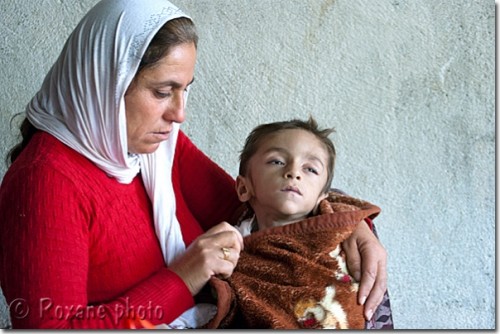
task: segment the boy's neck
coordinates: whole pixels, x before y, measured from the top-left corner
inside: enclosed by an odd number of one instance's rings
[[[274,227],[287,225],[293,223],[297,222],[306,218],[310,215],[292,216],[276,217],[265,215],[258,215],[256,212],[254,220],[254,226],[258,227],[258,230],[263,230]]]

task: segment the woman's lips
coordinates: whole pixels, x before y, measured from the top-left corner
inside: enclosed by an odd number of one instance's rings
[[[152,135],[158,140],[163,141],[168,139],[170,134],[170,131],[167,131],[163,132],[153,132]]]

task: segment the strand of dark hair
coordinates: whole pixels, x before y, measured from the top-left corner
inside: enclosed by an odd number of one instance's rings
[[[10,149],[6,157],[6,164],[9,165],[13,163],[18,157],[23,150],[28,144],[31,139],[35,133],[39,131],[37,128],[36,129],[26,117],[22,123],[20,127],[20,131],[22,138],[21,142],[20,142]],[[16,114],[11,120],[18,116],[20,115]]]

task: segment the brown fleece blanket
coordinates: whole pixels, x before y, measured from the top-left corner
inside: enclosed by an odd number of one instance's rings
[[[341,242],[349,237],[358,224],[366,218],[374,218],[379,214],[380,208],[368,202],[331,192],[328,198],[320,203],[320,214],[299,222],[256,232],[244,238],[244,248],[234,272],[229,279],[223,280],[213,277],[209,283],[217,297],[217,315],[203,328],[256,328],[269,329],[334,328],[365,329],[363,306],[357,304],[358,282],[354,281],[347,271],[344,257],[341,247]]]

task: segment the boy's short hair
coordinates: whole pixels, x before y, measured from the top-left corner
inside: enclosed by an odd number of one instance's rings
[[[307,122],[299,119],[291,119],[293,120],[262,124],[253,129],[246,139],[245,144],[240,153],[240,159],[239,174],[242,176],[246,176],[248,172],[248,167],[250,159],[257,151],[262,140],[266,138],[266,137],[279,131],[286,130],[300,129],[311,133],[317,137],[319,141],[323,144],[328,153],[327,180],[324,190],[325,194],[330,189],[332,180],[333,178],[336,155],[335,147],[333,143],[328,137],[331,133],[335,132],[334,128],[330,128],[320,129],[317,123],[311,115]]]

